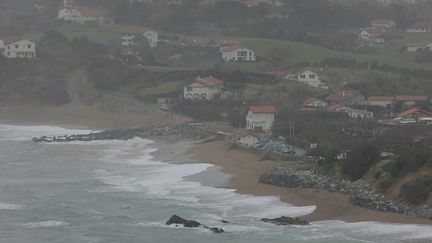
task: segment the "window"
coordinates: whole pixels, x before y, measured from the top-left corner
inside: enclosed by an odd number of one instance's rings
[[[28,49],[31,49],[33,47],[31,46],[33,45],[29,44],[27,46]]]
[[[247,56],[247,52],[245,51],[239,51],[238,54],[238,56],[243,56],[241,57]]]
[[[15,48],[18,49],[19,48],[19,44],[15,44]]]
[[[300,77],[301,78],[303,79],[307,77],[306,76],[305,74],[301,74]]]
[[[315,78],[315,74],[311,74],[310,73],[309,78]]]
[[[188,87],[185,89],[189,92],[192,92],[193,88],[192,90],[192,87]]]

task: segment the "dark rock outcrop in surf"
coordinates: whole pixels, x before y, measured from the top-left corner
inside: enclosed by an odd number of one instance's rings
[[[211,231],[215,233],[221,233],[225,232],[222,228],[216,227],[211,227],[203,225],[200,223],[196,221],[192,220],[188,220],[181,217],[177,215],[173,215],[166,223],[166,225],[180,225],[184,227],[191,228],[193,228],[202,227]]]
[[[261,221],[266,222],[272,223],[278,225],[309,225],[309,222],[300,218],[294,218],[283,216],[282,217],[270,219],[266,218],[261,219]]]

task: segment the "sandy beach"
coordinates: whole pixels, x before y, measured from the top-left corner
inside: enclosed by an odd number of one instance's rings
[[[432,220],[424,219],[412,216],[407,216],[398,214],[386,213],[370,210],[355,206],[350,204],[347,196],[341,194],[328,192],[314,189],[293,189],[278,187],[270,185],[258,183],[258,178],[265,172],[273,167],[278,162],[272,161],[260,161],[257,156],[249,152],[237,149],[235,150],[230,150],[224,147],[223,140],[209,143],[199,144],[190,149],[190,152],[196,161],[213,164],[220,167],[223,172],[232,176],[228,180],[227,187],[235,189],[240,193],[261,196],[278,196],[284,202],[298,206],[307,206],[316,205],[317,209],[311,214],[303,217],[310,221],[335,220],[340,220],[348,222],[373,221],[393,223],[414,224],[432,224]]]
[[[85,128],[98,129],[119,128],[141,126],[149,125],[181,123],[191,121],[185,117],[172,116],[153,107],[145,114],[126,114],[100,111],[92,107],[86,106],[74,106],[52,107],[29,106],[0,106],[0,123],[23,125],[54,125],[72,128]]]

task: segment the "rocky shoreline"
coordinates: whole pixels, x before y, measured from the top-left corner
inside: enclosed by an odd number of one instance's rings
[[[165,138],[170,137],[172,141],[176,138],[181,139],[185,139],[198,140],[208,138],[212,136],[212,132],[207,129],[204,124],[178,124],[176,125],[163,125],[135,128],[117,129],[107,130],[85,134],[54,136],[45,136],[32,138],[34,142],[38,142],[49,143],[58,142],[62,143],[79,141],[84,142],[90,141],[111,140],[128,140],[136,138],[150,139]]]
[[[359,180],[352,182],[348,180],[328,177],[320,175],[315,172],[308,170],[298,170],[294,168],[292,164],[286,163],[282,163],[261,176],[259,180],[261,183],[290,188],[313,188],[327,191],[340,193],[349,196],[350,202],[354,205],[377,211],[402,214],[408,215],[412,215],[423,218],[432,219],[432,208],[424,208],[420,209],[413,207],[401,206],[390,200],[385,198],[385,196],[379,193],[374,192],[368,183],[363,180]]]

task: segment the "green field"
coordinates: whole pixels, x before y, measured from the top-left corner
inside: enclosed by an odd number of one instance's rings
[[[108,44],[113,43],[119,43],[121,36],[119,30],[113,27],[99,27],[88,25],[62,24],[58,30],[64,34],[64,35],[70,39],[78,38],[81,37],[85,37],[89,40],[96,43]]]

